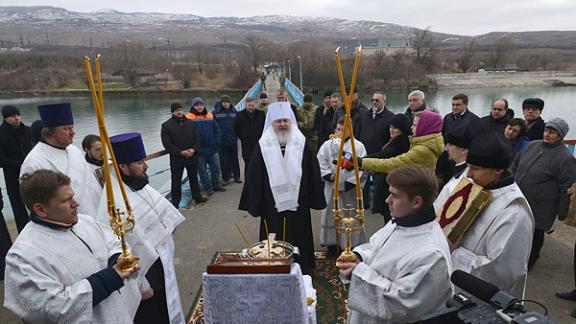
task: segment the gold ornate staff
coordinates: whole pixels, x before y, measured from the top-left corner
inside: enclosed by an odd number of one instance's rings
[[[137,257],[133,255],[128,251],[125,238],[125,234],[132,232],[135,224],[134,218],[121,177],[117,162],[108,134],[105,124],[104,113],[102,83],[100,71],[100,55],[95,59],[96,73],[96,77],[98,84],[98,91],[96,90],[89,57],[85,57],[83,61],[87,73],[92,99],[96,114],[103,151],[103,165],[107,198],[107,208],[110,219],[110,225],[115,234],[120,238],[122,249],[122,254],[119,259],[120,268],[124,272],[132,271],[139,266]],[[126,212],[122,212],[116,207],[111,179],[110,168],[108,161],[108,152],[122,193],[126,208]],[[122,215],[127,215],[126,220],[122,220]]]
[[[335,226],[338,233],[345,233],[346,237],[346,245],[344,250],[338,258],[336,263],[352,263],[356,261],[356,257],[351,250],[351,233],[361,231],[364,223],[364,208],[360,180],[359,169],[355,145],[352,121],[350,115],[352,104],[354,89],[356,85],[357,74],[360,61],[361,51],[361,46],[359,46],[356,52],[355,61],[349,93],[346,90],[339,53],[340,47],[336,48],[336,61],[340,86],[343,98],[345,113],[345,117],[344,128],[341,134],[341,138],[337,161],[334,183],[334,206],[333,210]],[[349,206],[343,207],[344,217],[342,217],[339,202],[339,183],[341,163],[347,131],[350,137],[352,152],[352,159],[355,177],[357,202],[356,216],[352,217],[351,213],[355,210]]]

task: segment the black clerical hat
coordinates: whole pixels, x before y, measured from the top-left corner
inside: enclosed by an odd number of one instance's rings
[[[479,135],[472,141],[467,158],[467,163],[476,166],[494,169],[506,169],[511,165],[513,154],[513,150],[511,145],[504,142],[503,138],[493,131],[490,131]]]
[[[460,119],[455,121],[453,127],[447,132],[446,137],[446,143],[448,143],[459,147],[468,149],[474,139],[479,133],[478,127],[473,124],[469,121]]]

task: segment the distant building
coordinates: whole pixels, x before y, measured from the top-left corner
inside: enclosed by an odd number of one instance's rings
[[[21,52],[29,52],[32,50],[28,48],[16,47],[12,47],[10,48],[0,48],[0,53],[4,53]]]
[[[377,38],[373,39],[351,40],[345,40],[340,42],[340,54],[343,56],[353,56],[355,53],[356,46],[362,45],[362,54],[368,56],[373,55],[377,52],[381,51],[388,55],[392,55],[400,52],[408,54],[412,54],[416,52],[412,47],[412,40],[409,38]]]
[[[148,84],[154,82],[155,78],[158,73],[152,71],[141,69],[122,69],[117,71],[112,74],[114,76],[121,76],[125,82],[134,85],[139,85]]]

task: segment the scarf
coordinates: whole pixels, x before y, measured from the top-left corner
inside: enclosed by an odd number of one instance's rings
[[[288,140],[283,154],[278,140],[273,128],[269,127],[263,134],[259,142],[269,180],[269,184],[275,201],[275,206],[278,213],[289,210],[296,211],[299,205],[298,200],[300,185],[302,174],[302,162],[305,143],[305,137],[297,128],[293,126],[288,135]]]

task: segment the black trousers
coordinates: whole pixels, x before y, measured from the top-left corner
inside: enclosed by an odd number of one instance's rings
[[[141,302],[138,308],[134,321],[135,324],[164,324],[162,323],[170,324],[166,299],[164,273],[162,264],[159,257],[146,274],[146,278],[154,291],[154,296],[147,300]]]
[[[221,145],[219,152],[220,163],[222,175],[222,180],[227,181],[233,177],[233,179],[238,180],[240,179],[240,172],[238,156],[238,147],[235,143],[235,145]]]
[[[543,245],[544,241],[545,234],[545,230],[537,229],[535,229],[533,238],[532,247],[529,259],[528,265],[528,269],[532,269],[536,262],[539,257],[540,251]]]
[[[18,232],[19,234],[28,222],[29,220],[29,215],[21,196],[19,186],[19,170],[10,168],[12,169],[4,169],[4,174],[8,196],[11,204]]]
[[[11,247],[12,243],[3,214],[0,209],[0,281],[4,280],[5,268],[5,258],[8,251]]]
[[[184,169],[186,169],[189,181],[190,189],[193,199],[197,199],[201,197],[198,181],[197,158],[193,158],[190,165],[184,166],[171,166],[171,195],[172,203],[177,209],[179,205],[181,200],[182,186],[182,177]]]

